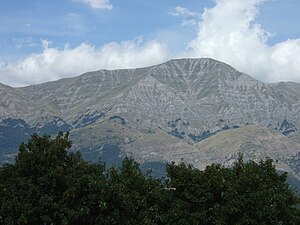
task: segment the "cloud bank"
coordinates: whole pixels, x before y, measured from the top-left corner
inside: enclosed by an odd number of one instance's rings
[[[42,41],[43,51],[37,54],[32,54],[24,59],[17,62],[9,63],[0,62],[0,81],[13,86],[21,86],[40,83],[52,80],[79,75],[85,72],[96,70],[103,68],[109,69],[142,67],[159,63],[167,59],[167,47],[158,41],[152,41],[144,43],[141,38],[137,38],[130,41],[125,41],[121,43],[109,43],[99,49],[93,46],[84,43],[74,48],[71,48],[67,46],[62,50],[51,47],[51,42],[44,40]]]
[[[113,8],[114,7],[110,4],[109,0],[74,0],[72,1],[78,2],[82,2],[87,4],[91,7],[95,9],[107,9],[109,10]]]
[[[260,80],[269,82],[288,81],[290,80],[300,82],[300,67],[296,65],[300,65],[300,39],[284,41],[273,46],[268,45],[267,42],[271,35],[263,29],[261,25],[254,21],[258,13],[258,6],[265,0],[245,0],[241,1],[233,0],[216,0],[216,6],[210,9],[205,10],[199,23],[199,28],[197,38],[190,42],[185,56],[192,57],[210,57],[228,63],[237,69],[255,77]]]

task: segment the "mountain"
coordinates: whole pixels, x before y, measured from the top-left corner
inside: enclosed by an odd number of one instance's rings
[[[282,168],[288,170],[299,179],[300,169],[298,165],[300,128],[300,84],[289,82],[270,84],[259,81],[221,62],[207,58],[202,59],[185,59],[171,60],[162,64],[145,68],[121,70],[102,70],[86,73],[80,76],[21,88],[16,88],[0,85],[1,98],[0,103],[0,161],[4,162],[11,161],[19,143],[26,140],[32,132],[54,134],[61,130],[70,132],[74,145],[73,149],[82,151],[84,157],[95,162],[100,157],[111,163],[117,162],[126,155],[135,157],[140,163],[151,163],[157,165],[171,161],[192,163],[199,168],[213,162],[229,163],[232,156],[236,157],[241,150],[249,158],[259,159],[268,156],[279,160]]]

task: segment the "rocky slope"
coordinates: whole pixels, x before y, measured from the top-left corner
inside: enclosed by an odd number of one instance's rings
[[[292,166],[288,159],[298,160],[300,128],[300,84],[290,82],[271,84],[261,82],[221,62],[211,59],[178,59],[151,67],[126,70],[102,70],[87,73],[77,77],[20,88],[13,88],[0,84],[0,160],[9,162],[19,143],[27,139],[32,132],[55,134],[60,130],[65,131],[70,130],[75,149],[81,150],[87,159],[97,161],[99,156],[112,161],[126,155],[134,156],[139,162],[151,162],[184,161],[202,167],[212,162],[227,163],[227,159],[241,151],[246,155],[258,159],[265,156],[276,157],[281,160],[287,170],[298,176],[300,169]],[[231,142],[227,143],[225,139],[218,137],[229,134]],[[254,145],[236,145],[236,143],[249,143]],[[255,125],[253,130],[250,125]]]

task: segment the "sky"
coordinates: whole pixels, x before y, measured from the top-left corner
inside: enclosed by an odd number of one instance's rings
[[[300,82],[300,0],[140,0],[0,0],[0,82],[15,87],[41,83],[68,77],[73,77],[89,71],[104,69],[135,68],[158,64],[174,58],[194,58],[209,57],[229,64],[239,70],[265,82],[293,81]]]

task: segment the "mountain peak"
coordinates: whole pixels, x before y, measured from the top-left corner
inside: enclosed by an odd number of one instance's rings
[[[160,65],[174,66],[175,65],[182,67],[186,68],[184,69],[192,68],[196,68],[200,66],[201,68],[212,67],[219,67],[223,69],[225,68],[231,70],[235,70],[233,67],[223,62],[210,58],[181,58],[177,59],[172,59]]]
[[[141,160],[148,160],[179,161],[183,159],[190,163],[198,159],[198,165],[205,155],[209,155],[211,151],[205,152],[196,146],[205,139],[212,137],[219,137],[222,141],[227,139],[217,135],[227,130],[234,136],[242,132],[248,134],[249,128],[254,136],[259,134],[262,129],[256,129],[246,125],[256,125],[262,127],[264,131],[271,129],[281,135],[299,137],[300,123],[300,100],[299,84],[290,83],[266,84],[238,71],[226,64],[210,58],[200,59],[175,59],[156,66],[134,69],[110,70],[101,70],[86,73],[80,76],[16,89],[0,85],[1,98],[0,103],[0,120],[4,121],[0,127],[0,151],[2,143],[19,143],[14,140],[24,140],[25,136],[15,136],[19,134],[28,134],[33,131],[43,133],[69,130],[80,149],[84,149],[83,154],[88,155],[94,159],[98,158],[103,144],[119,145],[121,153],[116,151],[117,156],[124,154],[131,154]],[[264,143],[266,138],[270,139],[267,149],[273,149],[271,140],[274,135],[264,134],[263,139],[253,138],[253,142],[261,141],[261,151],[266,152]],[[293,154],[297,152],[298,146],[284,138],[279,140],[287,145]],[[277,148],[283,157],[285,149]],[[245,135],[240,138],[247,141],[249,136]]]

